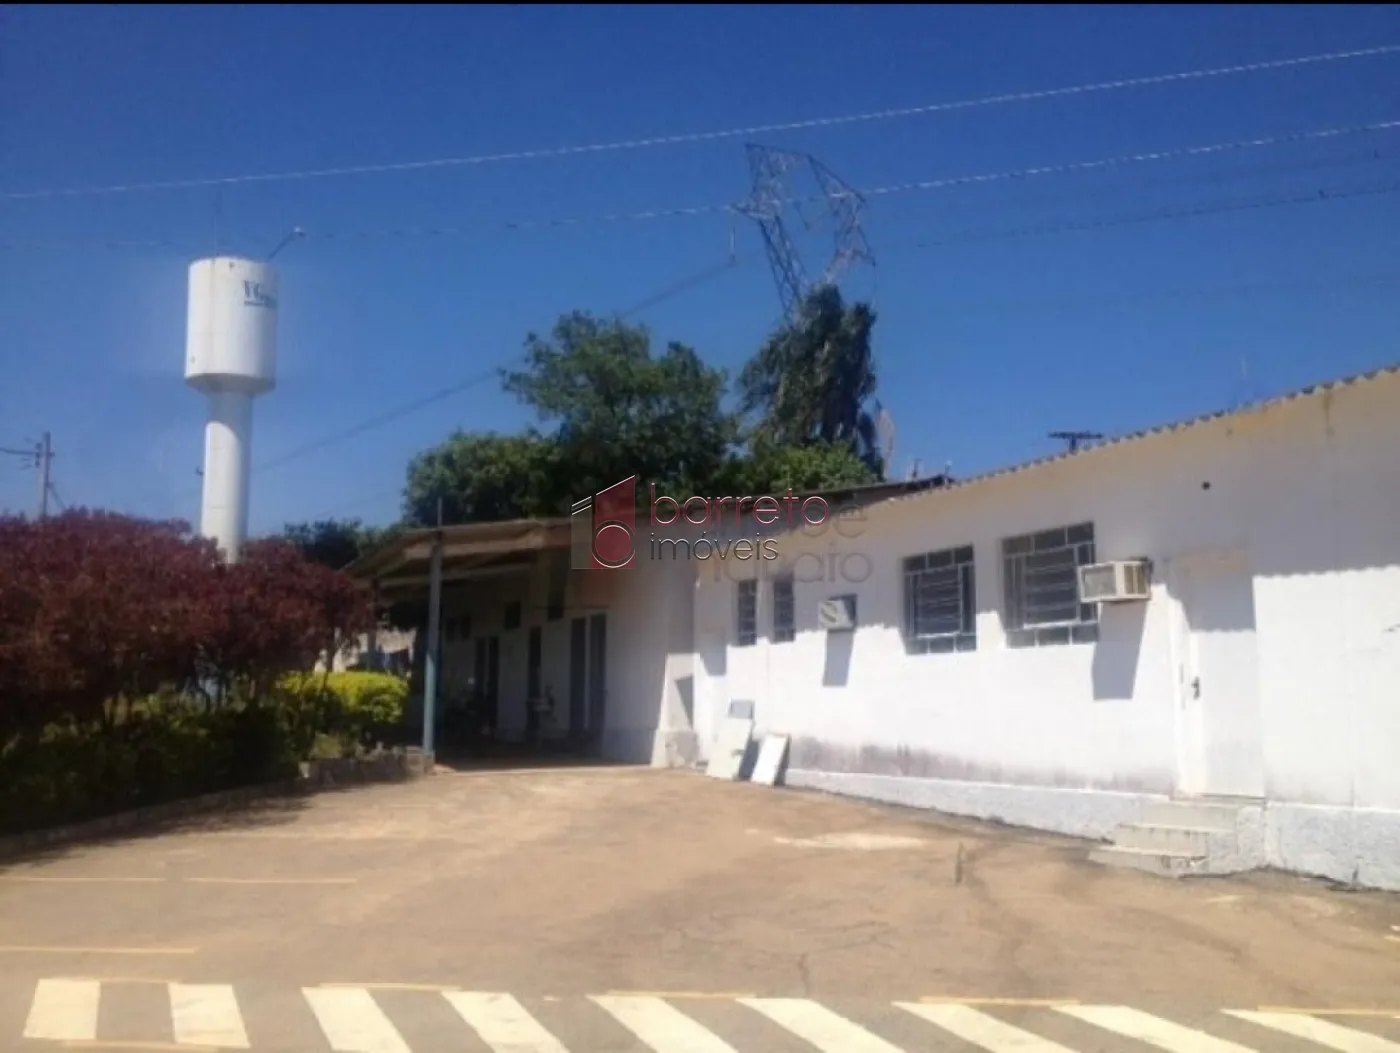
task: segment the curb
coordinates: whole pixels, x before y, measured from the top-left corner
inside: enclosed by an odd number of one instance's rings
[[[290,779],[252,785],[150,805],[90,820],[0,837],[0,861],[47,846],[99,839],[105,835],[141,829],[271,797],[305,796],[350,785],[408,781],[432,774],[432,758],[416,750],[359,760],[346,760],[302,762],[299,776]]]

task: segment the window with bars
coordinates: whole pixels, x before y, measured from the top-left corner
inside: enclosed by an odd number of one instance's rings
[[[976,613],[974,551],[971,545],[906,558],[904,562],[905,636],[907,651],[912,654],[941,653],[976,650]]]
[[[1008,645],[1014,647],[1093,642],[1098,638],[1097,604],[1079,602],[1078,568],[1095,561],[1094,527],[1092,522],[1009,538],[1002,541],[1004,570],[1005,622]]]
[[[751,646],[757,642],[757,589],[758,583],[756,579],[736,582],[736,642],[738,646]]]
[[[788,642],[795,640],[795,614],[794,583],[791,577],[775,578],[772,585],[773,603],[773,639],[775,643]]]

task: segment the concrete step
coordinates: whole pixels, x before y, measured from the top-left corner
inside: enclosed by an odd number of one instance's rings
[[[1195,856],[1204,857],[1208,855],[1211,835],[1220,836],[1221,832],[1188,827],[1142,823],[1121,824],[1113,833],[1113,842],[1118,847],[1158,852],[1179,853]]]
[[[1234,830],[1240,805],[1213,801],[1170,800],[1149,802],[1145,805],[1140,823],[1146,825],[1221,832]]]
[[[1114,845],[1096,848],[1091,851],[1089,857],[1091,861],[1099,864],[1133,869],[1159,876],[1174,878],[1192,874],[1205,872],[1207,864],[1206,857],[1183,852],[1174,852],[1151,849],[1131,848]]]

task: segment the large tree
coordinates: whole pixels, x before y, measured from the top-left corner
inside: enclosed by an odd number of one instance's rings
[[[548,336],[531,335],[526,339],[523,369],[502,372],[503,388],[531,408],[548,431],[530,430],[517,437],[459,433],[412,461],[405,497],[405,514],[410,522],[425,525],[436,522],[439,500],[444,522],[482,521],[541,515],[565,515],[574,501],[632,475],[678,491],[703,489],[712,484],[728,463],[738,435],[737,417],[723,408],[726,375],[705,365],[693,349],[675,342],[656,355],[647,329],[575,311],[562,317]]]
[[[774,391],[802,384],[807,400],[826,398],[823,412],[803,418],[802,400],[781,395],[753,430],[743,432],[740,413],[725,408],[726,374],[705,364],[693,348],[674,342],[658,353],[646,328],[578,312],[563,315],[548,336],[529,335],[521,369],[501,372],[503,388],[536,413],[538,425],[516,436],[460,432],[412,459],[403,503],[406,523],[421,526],[452,523],[566,515],[573,502],[632,475],[669,493],[720,496],[838,488],[878,479],[878,455],[872,464],[873,436],[864,447],[850,440],[868,421],[860,413],[840,415],[841,399],[800,372],[831,367],[859,374],[849,360],[864,348],[865,379],[847,388],[862,400],[874,387],[869,367],[869,328],[874,318],[865,307],[844,310],[837,294],[832,320],[829,297],[813,301],[817,312],[806,329],[774,336],[747,371],[750,393],[766,390],[759,378],[772,373]],[[799,350],[826,331],[834,328],[832,340],[841,350],[836,356],[804,361]],[[806,423],[778,428],[779,421],[800,418]]]
[[[755,440],[776,447],[801,447],[816,443],[842,446],[850,450],[877,475],[884,474],[875,418],[866,407],[878,384],[872,349],[872,333],[876,315],[866,303],[845,304],[837,287],[829,285],[814,290],[801,305],[797,317],[773,332],[739,376],[741,411],[755,418]]]

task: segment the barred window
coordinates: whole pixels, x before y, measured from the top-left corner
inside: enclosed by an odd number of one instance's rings
[[[736,582],[736,641],[738,646],[751,646],[757,642],[757,579]]]
[[[974,551],[971,545],[906,558],[904,562],[905,634],[907,652],[914,654],[976,650],[976,613]]]
[[[773,642],[789,642],[795,639],[795,618],[794,583],[792,577],[782,577],[774,579],[772,587],[773,597]]]
[[[1008,645],[1013,647],[1092,642],[1098,637],[1098,605],[1079,602],[1078,568],[1095,561],[1094,528],[1092,522],[1005,539],[1002,544],[1004,566],[1005,612]]]

